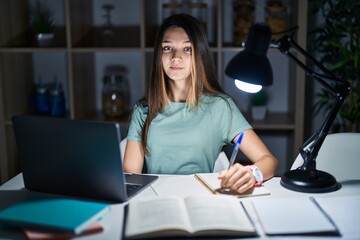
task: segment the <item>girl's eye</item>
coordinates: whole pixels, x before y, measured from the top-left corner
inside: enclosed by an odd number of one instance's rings
[[[191,47],[187,47],[183,49],[185,50],[184,51],[188,53],[191,53],[192,51]]]
[[[164,48],[163,46],[163,51],[166,52],[170,52],[171,51],[171,47],[169,47],[165,46]]]

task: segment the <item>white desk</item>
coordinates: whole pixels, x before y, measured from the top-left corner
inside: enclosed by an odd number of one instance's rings
[[[275,198],[284,197],[297,198],[313,196],[318,197],[352,196],[360,196],[360,180],[344,182],[342,182],[342,188],[335,192],[319,194],[313,194],[301,193],[288,190],[280,186],[280,178],[274,178],[269,181],[264,183],[264,186],[271,191],[271,195],[262,197]],[[104,228],[102,233],[81,237],[80,240],[93,240],[104,239],[108,240],[115,239],[121,239],[123,222],[123,212],[124,204],[114,204],[112,207],[111,212],[100,221]],[[1,186],[0,187],[0,210],[12,203],[29,195],[28,191],[24,190],[22,175],[20,174],[15,177]],[[134,198],[143,198],[149,196],[155,196],[157,185],[163,183],[165,179],[170,178],[181,180],[181,176],[160,176],[159,180],[139,194]],[[259,221],[250,202],[252,198],[243,198],[242,200],[246,208],[256,227],[261,239],[266,238],[260,226]],[[22,233],[14,230],[4,229],[0,229],[0,239],[25,239]],[[187,191],[194,191],[189,185],[189,178],[185,181],[179,181],[175,187],[179,193],[187,188]],[[360,238],[360,231],[357,227],[353,232],[347,233],[340,238],[345,239],[353,239]],[[291,237],[287,236],[282,239],[325,239],[325,237],[307,237],[301,236]],[[341,237],[331,237],[331,239],[338,239]],[[275,239],[275,237],[269,237],[269,239]],[[354,213],[359,215],[360,213]],[[281,237],[276,237],[277,239]]]

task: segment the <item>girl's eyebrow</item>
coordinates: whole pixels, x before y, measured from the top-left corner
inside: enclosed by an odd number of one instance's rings
[[[162,43],[172,43],[172,41],[168,40],[163,40]],[[182,43],[191,43],[190,40],[185,40],[187,41],[183,41]]]

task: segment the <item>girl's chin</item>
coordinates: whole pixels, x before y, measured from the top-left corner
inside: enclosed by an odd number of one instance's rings
[[[186,77],[172,76],[169,77],[169,78],[174,81],[183,81],[187,79]]]

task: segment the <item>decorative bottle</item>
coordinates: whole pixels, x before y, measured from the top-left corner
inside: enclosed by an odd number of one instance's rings
[[[104,82],[102,95],[102,99],[103,109],[105,116],[109,118],[113,118],[120,117],[127,113],[127,107],[129,99],[129,88],[128,83],[126,77],[122,74],[118,74],[112,73],[104,77]]]
[[[57,117],[61,117],[65,115],[65,99],[64,94],[61,83],[60,83],[56,81],[53,89],[51,89],[50,94],[49,102],[50,108],[50,115]]]
[[[41,114],[45,114],[49,112],[49,98],[48,89],[46,85],[43,82],[39,76],[39,81],[37,85],[36,84],[35,97],[35,108],[37,112]]]

